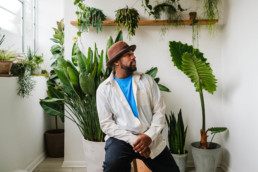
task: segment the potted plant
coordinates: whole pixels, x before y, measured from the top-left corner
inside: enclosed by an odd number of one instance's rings
[[[200,131],[201,137],[201,141],[192,143],[191,145],[195,166],[197,172],[211,171],[215,171],[217,166],[219,153],[221,148],[220,144],[214,143],[208,143],[207,140],[208,134],[207,136],[208,131],[212,131],[212,133],[216,133],[225,131],[227,129],[224,127],[215,128],[210,129],[210,128],[206,129],[205,106],[204,101],[203,90],[205,90],[212,94],[216,91],[216,81],[215,77],[212,73],[212,70],[207,60],[203,55],[198,49],[194,49],[193,47],[186,44],[182,44],[181,42],[170,41],[169,43],[172,60],[177,68],[186,74],[191,80],[193,82],[197,92],[199,93],[200,97],[202,113],[202,128]]]
[[[16,52],[14,51],[8,50],[10,49],[4,50],[6,49],[0,49],[0,76],[10,76],[10,72],[12,65],[13,61],[10,60],[14,58],[16,57]],[[0,47],[1,45],[4,41],[5,39],[5,35],[1,36],[0,34]]]
[[[33,72],[34,75],[40,75],[41,74],[41,70],[42,70],[40,66],[41,62],[42,64],[44,60],[43,59],[43,55],[40,56],[40,55],[35,54],[32,61],[34,62],[35,66],[35,68]]]
[[[106,19],[106,17],[103,13],[102,10],[92,7],[88,7],[84,4],[84,0],[74,0],[74,6],[75,4],[78,8],[78,10],[76,12],[78,24],[77,24],[80,29],[79,30],[77,33],[77,34],[80,38],[82,32],[85,31],[89,32],[90,26],[97,28],[96,29],[97,34],[99,30],[102,31],[102,21]]]
[[[153,15],[155,19],[160,19],[162,14],[166,14],[165,15],[168,20],[179,20],[181,17],[181,12],[185,11],[186,10],[182,8],[179,2],[179,0],[172,0],[174,1],[167,0],[154,6],[154,7],[151,5],[149,0],[142,0],[142,6],[144,7],[145,11],[147,11],[149,15]]]
[[[168,127],[168,139],[169,147],[173,157],[175,160],[180,170],[180,172],[185,172],[187,163],[188,151],[185,150],[185,143],[187,131],[187,126],[185,129],[181,110],[181,108],[178,114],[178,118],[177,121],[173,112],[172,114],[172,111],[170,116],[166,115],[166,120]]]
[[[120,9],[116,11],[116,17],[114,22],[117,24],[117,29],[120,30],[122,28],[127,28],[128,30],[128,37],[129,39],[133,36],[135,35],[135,30],[138,26],[138,22],[140,18],[137,10],[133,8],[131,8],[125,7],[127,8]]]
[[[59,129],[58,124],[58,117],[63,123],[64,121],[64,103],[63,98],[64,100],[64,94],[62,91],[62,87],[63,87],[59,79],[54,70],[51,70],[49,78],[47,81],[48,88],[47,93],[48,96],[44,99],[40,99],[40,104],[44,111],[48,114],[55,117],[55,129],[46,131],[44,135],[45,137],[46,148],[48,156],[53,157],[63,157],[64,155],[64,129]],[[57,27],[53,29],[55,33],[51,39],[55,44],[51,47],[51,52],[53,56],[54,61],[51,65],[51,67],[57,67],[57,59],[60,58],[64,59],[64,28],[63,19],[57,22]]]

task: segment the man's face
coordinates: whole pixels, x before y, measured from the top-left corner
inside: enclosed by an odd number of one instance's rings
[[[124,53],[120,59],[119,60],[120,65],[122,69],[123,69],[128,73],[132,73],[137,70],[135,57],[133,51],[129,51],[129,52]]]

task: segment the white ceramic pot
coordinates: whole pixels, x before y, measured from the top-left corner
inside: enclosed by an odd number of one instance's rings
[[[97,142],[85,140],[86,139],[82,138],[83,145],[85,157],[87,171],[90,172],[103,172],[103,167],[102,167],[105,157],[105,152],[104,148],[105,146],[105,142]]]
[[[33,72],[34,75],[40,75],[42,71],[43,70],[39,67],[35,68],[35,70]]]
[[[179,168],[180,172],[185,172],[186,170],[187,163],[188,153],[184,154],[172,154],[173,157],[176,163]]]

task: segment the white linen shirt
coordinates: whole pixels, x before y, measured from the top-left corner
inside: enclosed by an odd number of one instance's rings
[[[151,76],[138,72],[134,72],[133,75],[132,84],[134,96],[136,103],[139,119],[135,117],[127,100],[118,84],[114,79],[114,75],[112,72],[107,79],[100,84],[97,90],[97,107],[100,125],[101,129],[106,135],[105,139],[106,141],[109,137],[113,137],[124,141],[132,145],[137,139],[137,134],[146,134],[153,140],[149,147],[151,151],[150,158],[154,158],[161,153],[164,149],[166,145],[166,141],[160,133],[164,127],[165,121],[165,109],[166,107],[158,86]]]

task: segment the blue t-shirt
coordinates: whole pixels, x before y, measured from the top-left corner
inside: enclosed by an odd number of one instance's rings
[[[114,76],[115,81],[116,80],[125,96],[130,106],[135,117],[139,118],[137,110],[137,108],[133,92],[132,83],[132,75],[129,76],[129,77],[121,79],[119,79]]]

